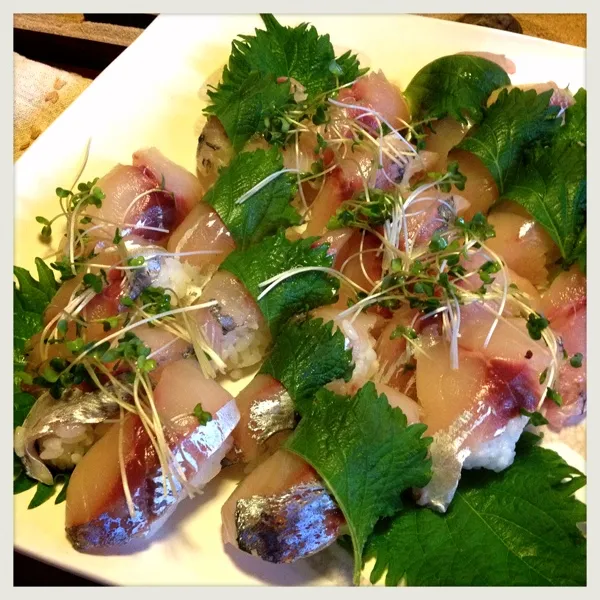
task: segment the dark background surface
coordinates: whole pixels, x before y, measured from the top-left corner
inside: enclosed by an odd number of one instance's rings
[[[102,584],[80,577],[31,558],[25,555],[15,551],[14,556],[13,586],[101,586]]]

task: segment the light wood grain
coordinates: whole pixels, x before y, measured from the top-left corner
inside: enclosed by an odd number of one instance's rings
[[[140,28],[85,21],[82,14],[74,15],[64,15],[14,14],[14,27],[27,30],[107,43],[128,47],[144,30]]]

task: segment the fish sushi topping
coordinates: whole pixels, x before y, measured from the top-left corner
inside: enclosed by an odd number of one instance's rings
[[[213,478],[236,463],[243,477],[222,508],[223,544],[271,563],[293,563],[339,542],[352,552],[355,584],[360,582],[365,559],[376,558],[370,581],[376,582],[387,568],[386,584],[420,585],[585,585],[585,506],[572,496],[586,477],[538,442],[546,427],[558,434],[582,423],[586,414],[586,91],[563,89],[553,82],[514,86],[509,77],[520,69],[508,56],[471,51],[442,57],[426,65],[408,83],[362,67],[352,51],[337,56],[329,39],[307,24],[285,27],[271,15],[263,15],[264,28],[235,41],[219,83],[209,89],[193,174],[153,147],[136,150],[129,164],[119,164],[94,179],[56,190],[59,213],[54,217],[37,216],[42,239],[59,249],[48,262],[36,258],[37,276],[15,266],[14,411],[15,494],[38,486],[30,507],[37,506],[63,485],[56,502],[66,500],[65,537],[80,552],[107,553],[155,534],[182,501],[191,502]],[[235,398],[228,391],[230,381],[245,379]]]

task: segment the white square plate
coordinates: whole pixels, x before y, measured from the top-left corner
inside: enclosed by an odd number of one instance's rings
[[[15,165],[16,212],[14,264],[31,269],[35,256],[48,257],[49,249],[38,241],[39,225],[33,220],[36,215],[54,214],[56,207],[55,187],[69,187],[80,168],[87,140],[92,137],[90,157],[82,177],[85,181],[104,174],[117,162],[130,163],[132,153],[140,147],[155,145],[171,159],[195,173],[195,153],[204,102],[200,89],[209,76],[216,84],[219,70],[228,58],[233,38],[239,34],[249,34],[262,24],[259,17],[241,16],[163,15],[158,19],[49,127]],[[251,585],[268,583],[282,585],[349,584],[351,566],[345,552],[338,547],[295,565],[272,565],[222,546],[220,508],[234,487],[240,473],[226,472],[208,486],[203,496],[184,502],[153,542],[139,550],[106,557],[81,554],[72,549],[64,534],[64,504],[55,507],[52,500],[31,511],[26,510],[33,491],[15,496],[15,547],[31,556],[103,582],[119,585]],[[287,16],[279,18],[283,24],[295,25],[305,20],[315,25],[320,34],[329,33],[338,54],[350,48],[359,53],[362,65],[383,70],[387,77],[404,88],[420,68],[437,57],[461,51],[484,51],[506,54],[518,67],[512,83],[544,82],[551,80],[574,91],[585,83],[585,49],[495,30],[409,15],[353,16]],[[567,460],[581,469],[584,460],[560,443],[555,449],[565,448]]]

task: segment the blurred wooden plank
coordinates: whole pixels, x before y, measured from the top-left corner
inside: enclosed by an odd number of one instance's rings
[[[84,20],[81,14],[82,20],[69,18],[68,15],[14,14],[14,30],[19,30],[87,40],[124,47],[129,46],[143,32],[144,28],[88,21]]]

